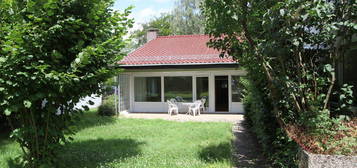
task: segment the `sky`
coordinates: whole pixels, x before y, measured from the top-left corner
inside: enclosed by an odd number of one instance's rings
[[[175,1],[176,0],[116,0],[114,5],[114,9],[123,11],[125,9],[130,6],[134,6],[133,10],[132,8],[132,13],[130,17],[134,18],[135,22],[134,26],[133,26],[132,30],[140,29],[141,28],[140,24],[150,21],[150,19],[155,17],[156,16],[160,16],[161,13],[163,13],[171,11],[174,5]]]

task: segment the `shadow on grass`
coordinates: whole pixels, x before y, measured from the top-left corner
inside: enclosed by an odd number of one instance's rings
[[[99,116],[96,109],[92,109],[89,111],[85,112],[82,114],[78,114],[79,120],[76,124],[75,122],[75,131],[79,131],[83,129],[99,126],[107,125],[115,123],[115,121],[118,119],[114,117],[103,116]],[[0,137],[0,147],[9,143],[12,141],[9,137],[11,132],[8,128],[0,128],[1,132]]]
[[[135,140],[131,139],[113,139],[107,140],[100,139],[94,140],[80,142],[76,142],[65,145],[63,149],[59,151],[58,162],[59,163],[58,167],[73,168],[86,168],[107,167],[111,167],[106,165],[107,163],[114,162],[119,162],[123,159],[133,157],[140,154],[140,150],[139,146],[143,144],[143,142],[139,142]],[[18,168],[22,167],[14,160],[12,159],[7,161],[10,168]]]
[[[201,150],[199,154],[200,159],[206,162],[216,162],[227,161],[231,161],[232,152],[232,148],[230,143],[222,143],[218,145],[211,145]]]
[[[11,159],[7,161],[8,163],[8,167],[11,168],[21,168],[24,166],[20,165],[17,161],[14,160],[16,159]]]
[[[79,115],[80,119],[78,123],[76,125],[76,130],[79,131],[83,129],[92,127],[106,125],[116,123],[114,122],[118,119],[114,117],[100,116],[97,114],[97,110],[95,109],[93,109],[89,111]]]
[[[59,160],[63,163],[66,168],[74,167],[78,168],[87,167],[98,167],[107,163],[115,161],[119,161],[123,159],[135,156],[140,154],[140,150],[139,146],[143,144],[143,142],[139,142],[133,139],[111,139],[107,140],[99,139],[97,140],[93,140],[81,142],[77,142],[66,145],[60,155]]]

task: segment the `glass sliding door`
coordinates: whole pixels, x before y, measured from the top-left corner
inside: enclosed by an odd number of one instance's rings
[[[192,90],[193,89],[192,84],[192,76],[174,76],[172,77],[164,77],[164,92],[165,100],[167,100],[173,98],[177,99],[177,101],[182,101],[191,102],[193,101]]]
[[[196,80],[196,91],[197,99],[200,99],[205,98],[206,100],[205,107],[208,107],[209,105],[209,84],[208,84],[209,82],[208,77],[197,77]]]

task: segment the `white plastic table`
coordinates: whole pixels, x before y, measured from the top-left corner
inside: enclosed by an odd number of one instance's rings
[[[182,102],[181,104],[185,106],[189,107],[195,104],[194,102]],[[189,111],[188,110],[188,112],[189,112]],[[194,115],[195,117],[195,114]]]

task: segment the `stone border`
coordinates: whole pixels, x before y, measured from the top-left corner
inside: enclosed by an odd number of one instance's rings
[[[335,155],[331,155],[313,154],[301,149],[299,149],[299,168],[357,168],[357,156],[353,156]]]

